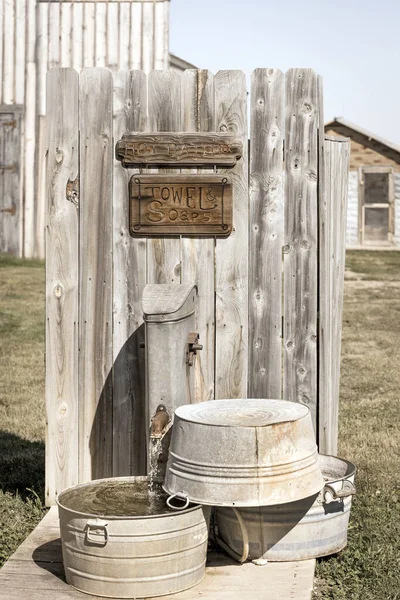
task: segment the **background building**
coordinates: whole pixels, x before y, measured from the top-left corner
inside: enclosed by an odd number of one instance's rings
[[[346,242],[348,247],[361,246],[369,247],[374,246],[385,247],[400,246],[400,147],[381,139],[375,135],[358,127],[342,118],[338,117],[325,125],[326,134],[345,136],[351,138],[351,148]]]

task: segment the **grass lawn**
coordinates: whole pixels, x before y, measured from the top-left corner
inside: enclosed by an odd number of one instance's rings
[[[338,556],[318,561],[314,600],[400,600],[400,400],[400,253],[352,251],[347,254],[348,277],[352,278],[346,282],[343,333],[339,455],[355,462],[358,468],[356,480],[357,494],[354,500],[350,524],[348,548]],[[19,261],[0,256],[0,564],[8,557],[43,515],[44,470],[44,270],[42,262]]]

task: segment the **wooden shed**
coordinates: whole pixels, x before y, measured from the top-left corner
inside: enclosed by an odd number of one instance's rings
[[[26,257],[44,257],[44,216],[45,212],[44,173],[44,117],[46,113],[46,71],[54,67],[72,67],[78,71],[85,67],[108,67],[113,71],[126,68],[143,70],[164,69],[169,66],[169,0],[99,0],[3,0],[0,4],[0,31],[3,42],[0,46],[0,179],[0,251]],[[174,68],[182,70],[181,60],[174,56],[171,61]]]
[[[325,125],[326,134],[345,136],[351,139],[350,171],[349,178],[347,224],[346,242],[348,247],[364,246],[369,247],[400,247],[400,147],[377,136],[355,125],[340,117],[336,117]]]

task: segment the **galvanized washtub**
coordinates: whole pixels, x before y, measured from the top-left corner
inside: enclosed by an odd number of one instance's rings
[[[278,400],[244,399],[238,400],[218,400],[178,407],[175,412],[175,419],[169,453],[164,488],[168,493],[186,498],[200,504],[218,506],[255,506],[275,504],[295,500],[318,493],[324,484],[318,461],[317,449],[309,409],[300,404]]]
[[[240,562],[250,559],[256,560],[287,561],[315,558],[337,553],[346,546],[348,525],[352,500],[355,489],[354,483],[355,467],[351,462],[331,456],[320,455],[319,460],[325,483],[323,490],[318,494],[298,501],[280,505],[238,509],[218,508],[216,512],[216,520],[220,545]]]
[[[147,477],[126,477],[98,480],[72,487],[59,494],[58,501],[63,557],[66,579],[69,584],[84,592],[98,596],[120,598],[139,598],[166,595],[190,588],[199,583],[204,578],[208,536],[208,509],[193,505],[178,511],[165,506],[165,493],[149,492]]]

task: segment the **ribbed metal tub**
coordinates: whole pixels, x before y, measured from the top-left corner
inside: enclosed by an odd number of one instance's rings
[[[278,561],[290,561],[321,557],[336,553],[347,545],[347,534],[352,497],[355,492],[354,482],[355,466],[351,462],[331,456],[320,455],[319,460],[323,475],[326,482],[323,490],[318,494],[298,501],[280,505],[238,509],[218,508],[216,512],[216,521],[220,539],[224,548],[241,562],[248,559]]]
[[[322,488],[324,483],[318,464],[318,454],[309,409],[301,404],[277,400],[250,399],[232,400],[227,399],[182,406],[176,409],[164,487],[167,493],[181,495],[199,504],[219,506],[255,506],[275,504],[296,500],[318,493]]]
[[[156,500],[145,498],[148,493],[147,477],[126,477],[93,481],[63,491],[58,498],[63,557],[66,579],[68,583],[81,591],[98,596],[117,598],[140,598],[167,595],[193,587],[204,579],[208,534],[208,510],[192,504],[186,510],[170,511],[165,505],[165,494]]]

